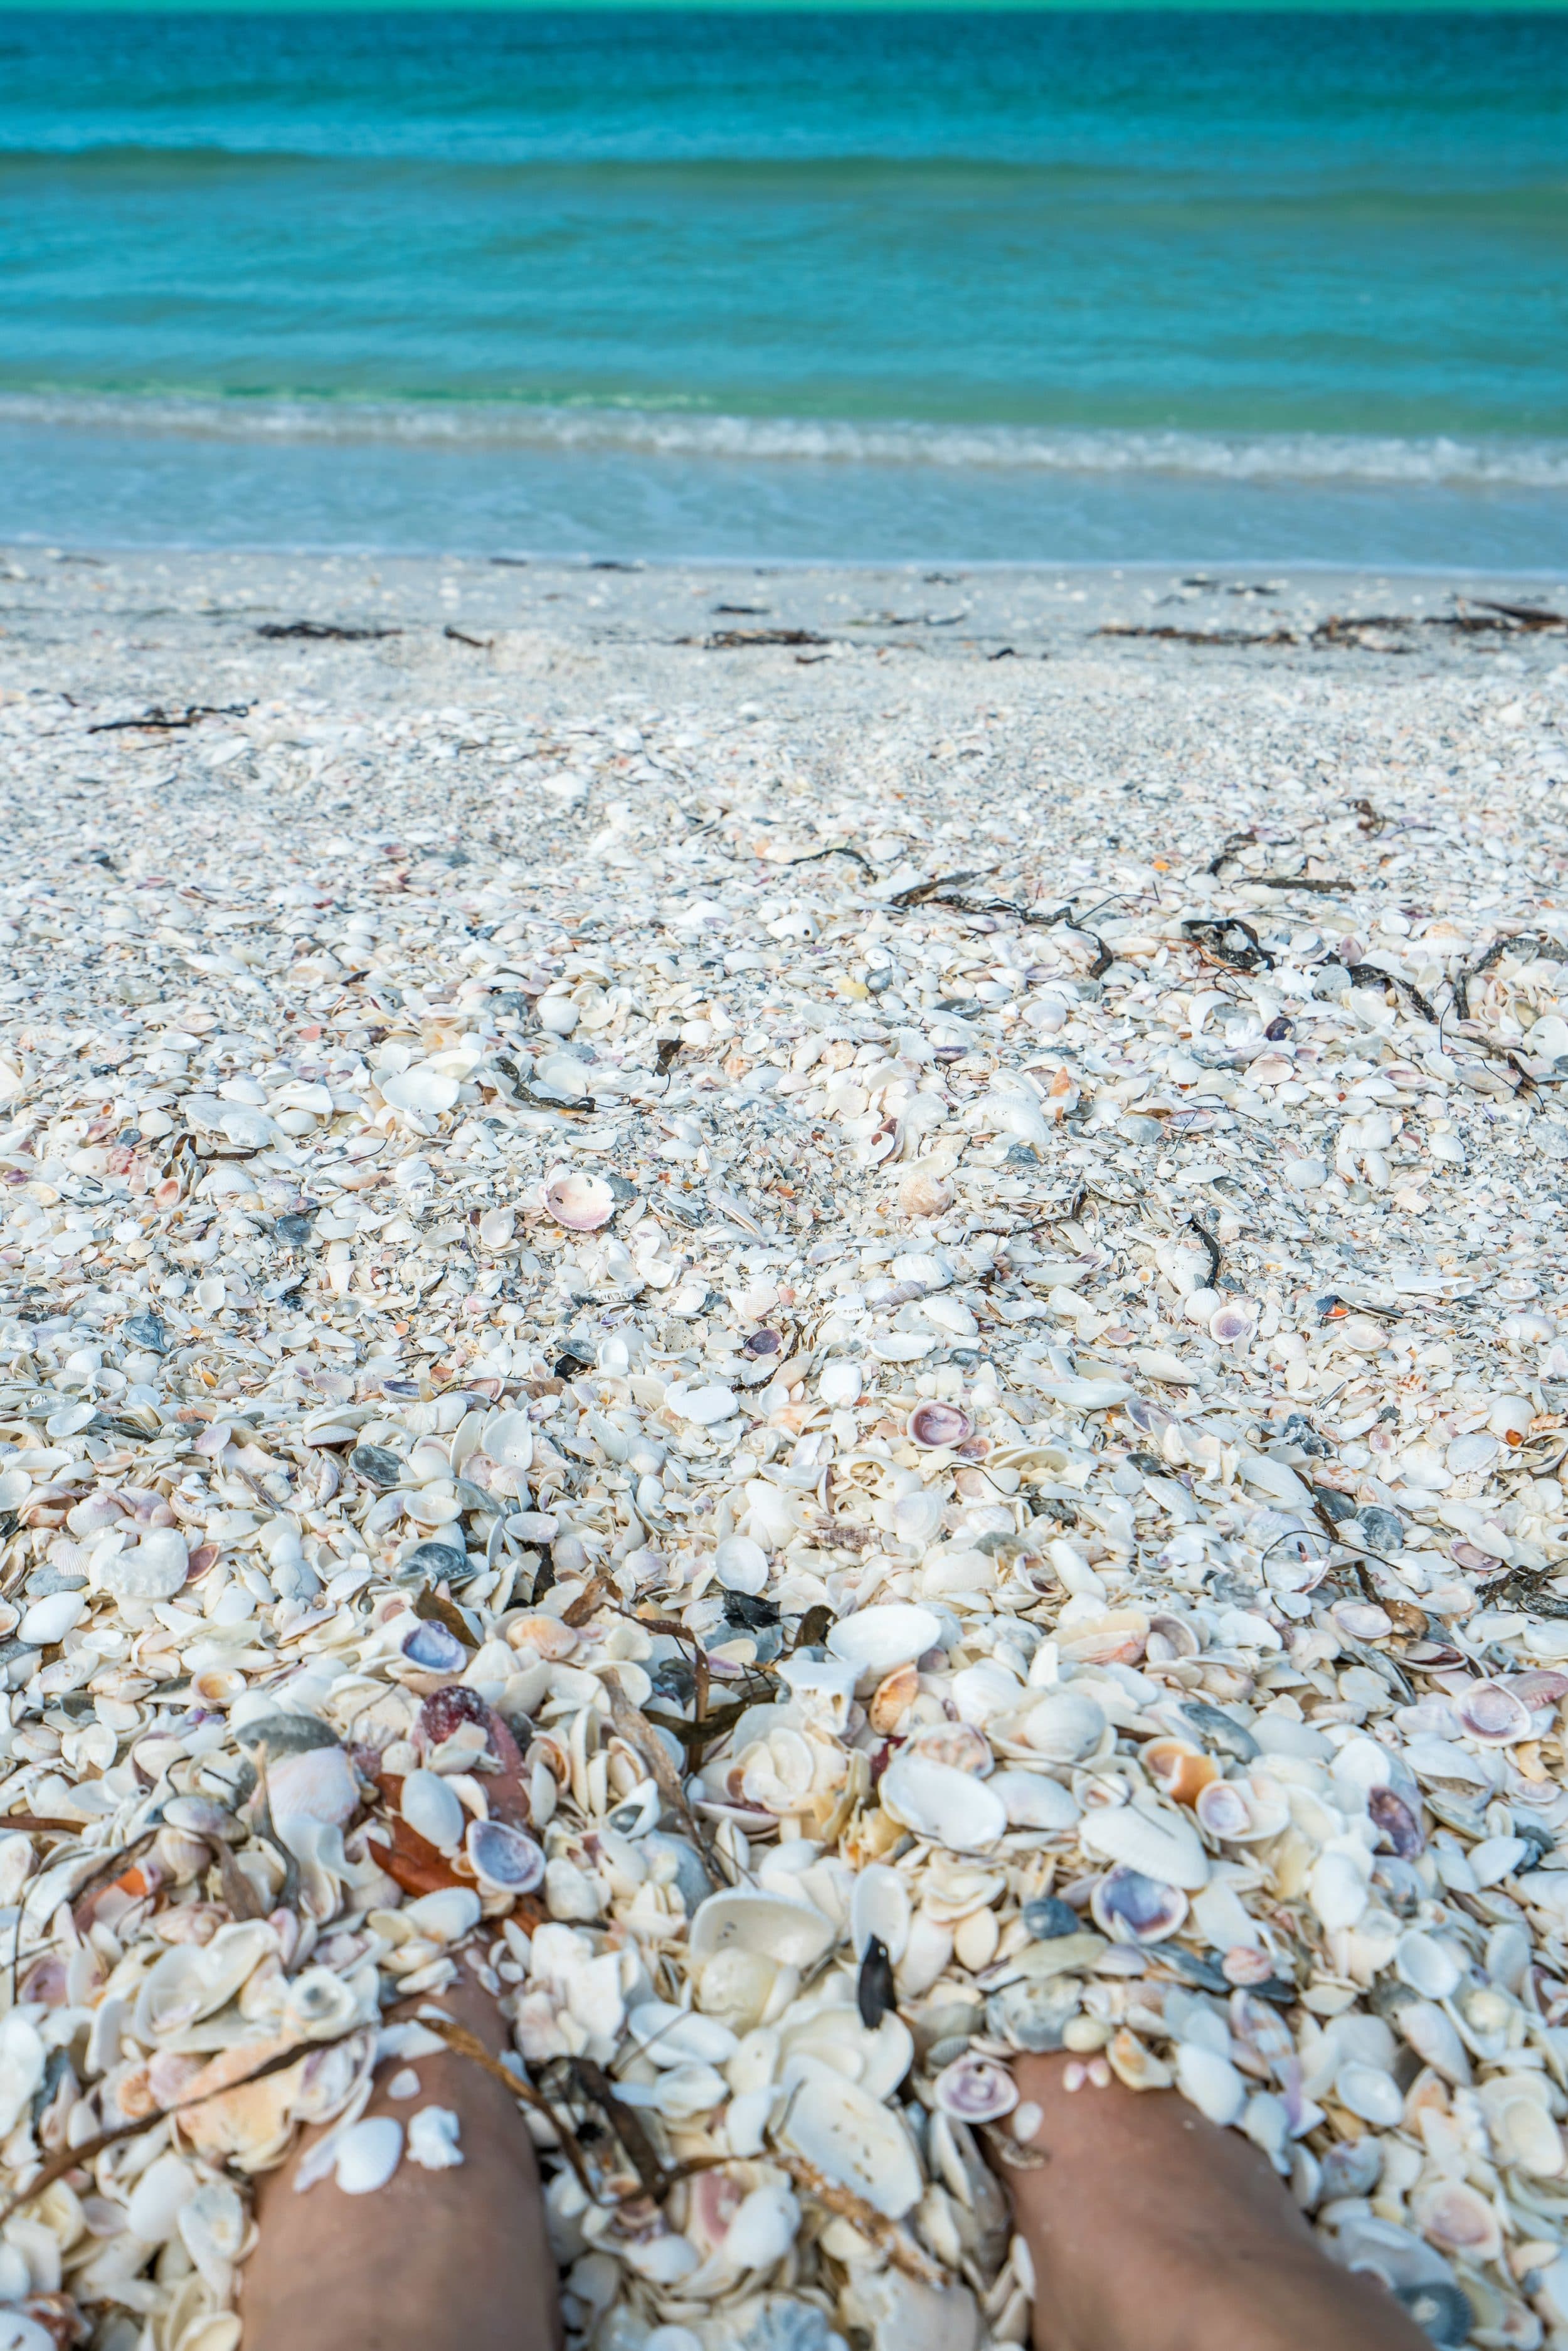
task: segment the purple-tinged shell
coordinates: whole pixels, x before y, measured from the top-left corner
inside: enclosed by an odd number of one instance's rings
[[[479,1882],[486,1890],[515,1895],[531,1892],[544,1881],[546,1864],[544,1852],[532,1837],[498,1821],[472,1821],[466,1832],[464,1849]]]
[[[967,2123],[976,2124],[997,2120],[1012,2111],[1019,2102],[1019,2093],[1009,2070],[988,2059],[966,2054],[943,2069],[936,2078],[934,2089],[936,2105],[945,2112]]]
[[[1095,1886],[1090,1900],[1094,1921],[1113,1942],[1137,1944],[1155,1943],[1176,1932],[1186,1918],[1189,1907],[1186,1895],[1178,1888],[1125,1865],[1113,1867]]]
[[[928,1449],[959,1446],[973,1435],[974,1424],[969,1416],[957,1406],[946,1403],[931,1401],[917,1405],[911,1413],[907,1426],[910,1437],[917,1444]]]
[[[1406,1802],[1389,1787],[1375,1787],[1367,1792],[1367,1815],[1391,1851],[1399,1858],[1408,1860],[1417,1857],[1424,1851],[1426,1839],[1418,1820]]]
[[[402,1655],[404,1660],[424,1672],[461,1673],[468,1661],[469,1652],[448,1627],[436,1621],[417,1620],[402,1641]]]

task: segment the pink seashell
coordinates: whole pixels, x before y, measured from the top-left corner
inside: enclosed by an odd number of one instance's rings
[[[907,1425],[908,1434],[916,1444],[930,1448],[959,1446],[973,1435],[974,1425],[970,1416],[956,1405],[939,1402],[924,1402],[913,1409]]]
[[[1482,1682],[1472,1687],[1455,1701],[1462,1728],[1469,1737],[1484,1744],[1503,1745],[1513,1743],[1529,1737],[1531,1729],[1530,1709],[1513,1691],[1499,1682]]]
[[[560,1174],[547,1183],[544,1191],[544,1204],[560,1224],[572,1230],[593,1231],[605,1224],[612,1215],[615,1204],[614,1196],[608,1183],[602,1177],[578,1171]]]
[[[989,2059],[965,2055],[939,2072],[935,2085],[935,2099],[943,2111],[970,2124],[996,2120],[1014,2110],[1019,2096],[1009,2072]]]
[[[1530,1669],[1510,1678],[1508,1687],[1521,1702],[1532,1709],[1557,1705],[1568,1693],[1568,1675],[1548,1668]]]

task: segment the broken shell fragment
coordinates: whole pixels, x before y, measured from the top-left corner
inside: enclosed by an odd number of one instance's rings
[[[941,1621],[930,1610],[909,1603],[894,1602],[874,1604],[836,1623],[828,1633],[827,1646],[830,1655],[853,1666],[859,1675],[881,1677],[915,1660],[936,1645],[941,1632]]]

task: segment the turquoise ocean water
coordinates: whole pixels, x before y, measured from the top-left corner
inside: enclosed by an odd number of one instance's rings
[[[1568,564],[1568,15],[702,11],[342,13],[0,13],[0,537],[51,540],[379,547],[716,558],[1447,563],[1549,571]]]

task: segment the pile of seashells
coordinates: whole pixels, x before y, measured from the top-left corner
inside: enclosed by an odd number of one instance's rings
[[[1012,2053],[1059,2049],[1187,2098],[1263,2148],[1338,2259],[1377,2272],[1442,2345],[1568,2342],[1568,1846],[1562,1708],[1568,1697],[1568,1324],[1554,1182],[1568,1136],[1552,1106],[1568,1050],[1568,925],[1452,837],[1300,798],[1294,852],[1343,879],[1299,897],[1197,833],[1152,863],[952,883],[934,831],[843,802],[792,832],[732,797],[673,849],[652,778],[715,768],[728,737],[652,716],[553,733],[470,712],[387,733],[409,806],[436,807],[449,736],[556,790],[562,831],[531,865],[426,869],[317,829],[213,840],[189,894],[158,879],[159,830],[111,737],[93,754],[120,827],[115,871],[60,862],[51,898],[9,896],[20,987],[4,1091],[0,1877],[0,2340],[9,2351],[235,2351],[248,2180],[323,2121],[313,2172],[367,2193],[400,2163],[462,2160],[450,2116],[361,2120],[372,2070],[432,2044],[382,2012],[476,1970],[507,2014],[575,2338],[603,2351],[969,2351],[1028,2339],[1030,2273],[990,2159],[1020,2159]],[[93,715],[40,703],[1,714],[57,760]],[[567,821],[609,779],[625,795],[594,833]]]

